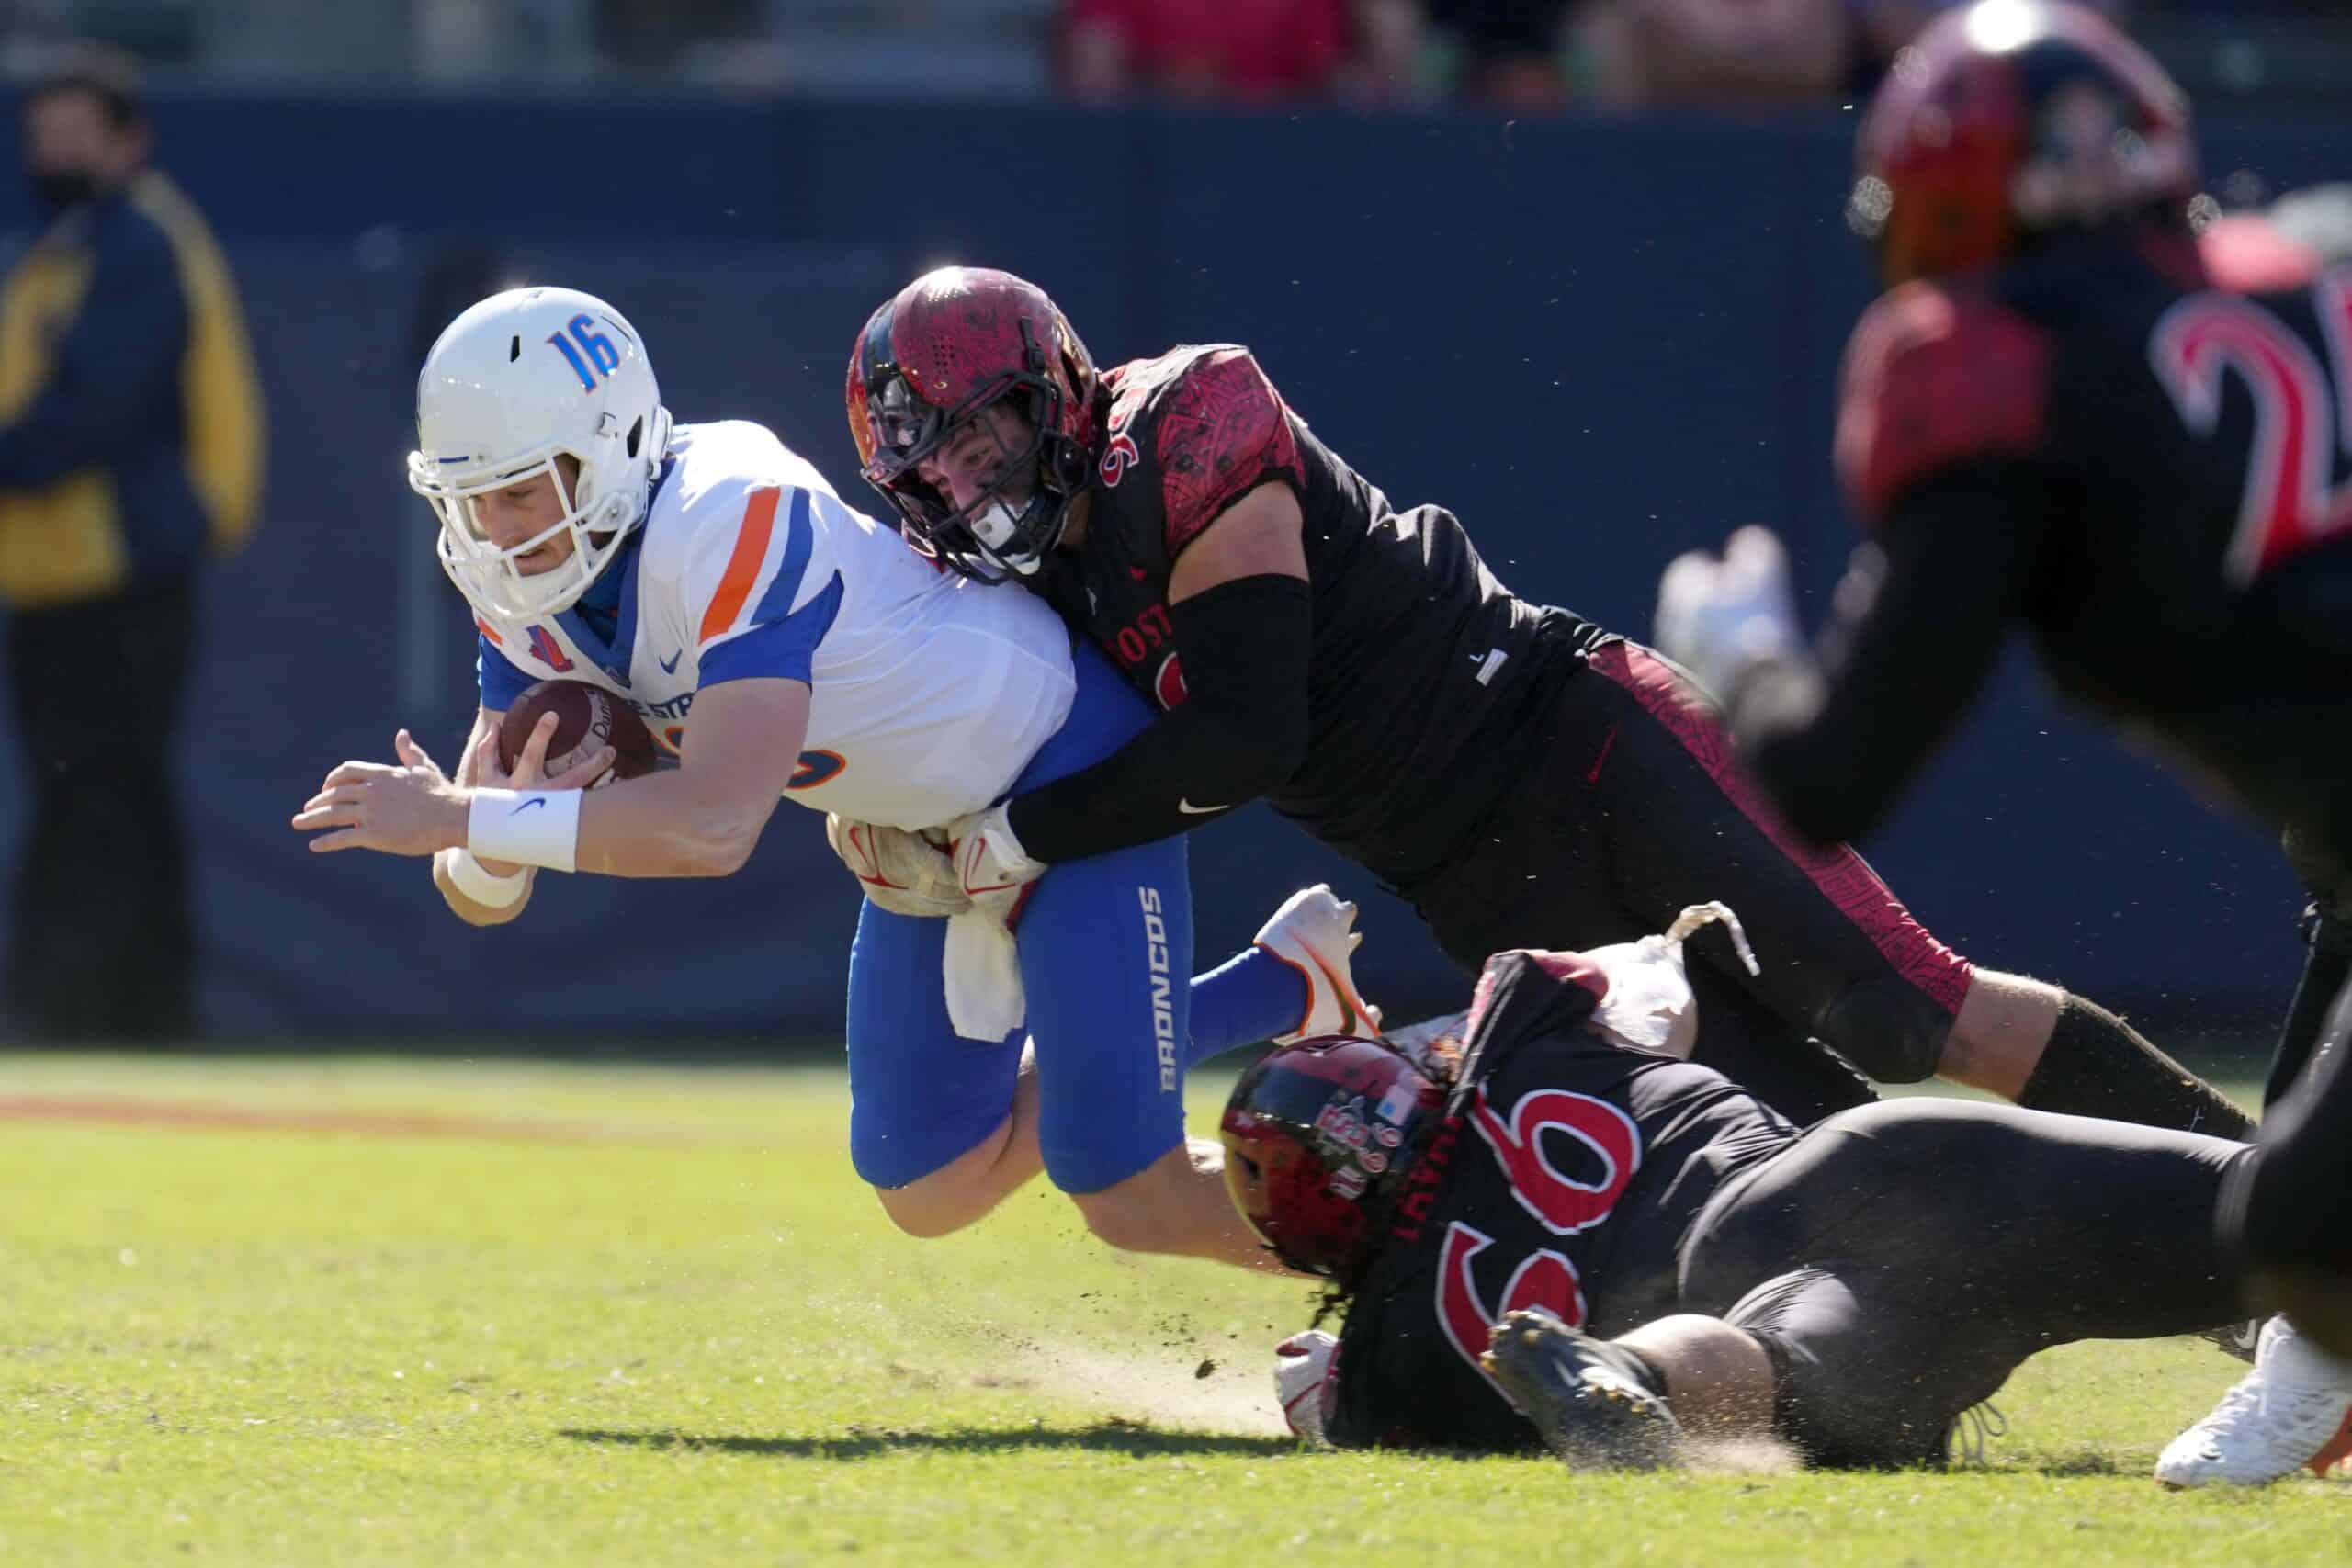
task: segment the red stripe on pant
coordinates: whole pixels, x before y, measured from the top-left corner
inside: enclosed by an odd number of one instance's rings
[[[1776,846],[1873,945],[1901,978],[1949,1013],[1956,1014],[1973,979],[1973,965],[1931,935],[1859,855],[1848,846],[1820,847],[1805,843],[1788,829],[1736,761],[1730,740],[1713,707],[1676,669],[1640,645],[1619,641],[1591,653],[1589,667],[1626,690],[1698,762],[1728,800]]]

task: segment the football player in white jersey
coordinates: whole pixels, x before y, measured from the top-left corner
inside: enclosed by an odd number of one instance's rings
[[[949,919],[865,904],[852,953],[848,1026],[854,1163],[901,1229],[935,1236],[971,1224],[1042,1168],[1113,1246],[1264,1265],[1268,1258],[1226,1200],[1216,1145],[1186,1145],[1180,1091],[1190,1061],[1251,1040],[1363,1026],[1347,965],[1352,909],[1317,889],[1290,901],[1247,953],[1189,986],[1192,919],[1182,839],[1043,870],[1002,862],[983,835],[958,828],[1012,792],[1099,761],[1150,720],[1148,707],[1093,649],[1078,649],[1045,604],[946,574],[845,504],[815,469],[757,423],[672,424],[637,333],[601,299],[542,287],[492,296],[447,328],[423,367],[410,482],[439,513],[441,563],[472,606],[480,637],[481,712],[454,777],[401,731],[397,764],[343,763],[292,820],[320,852],[356,848],[433,857],[435,884],[462,919],[488,926],[520,914],[539,868],[633,876],[723,876],[742,866],[780,796],[881,829],[899,857],[931,857],[923,890],[867,886],[900,907],[1017,921],[1010,944],[980,929],[982,954],[1009,946],[994,994],[949,1002]],[[545,768],[554,716],[544,717],[509,775],[495,746],[503,711],[527,684],[559,675],[596,683],[641,713],[676,765],[587,792],[612,760],[609,748]],[[952,863],[911,831],[945,826],[958,834]]]

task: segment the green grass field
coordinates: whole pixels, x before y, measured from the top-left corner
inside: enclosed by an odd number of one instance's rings
[[[1578,1479],[1544,1461],[1307,1453],[1279,1434],[1268,1393],[1271,1344],[1306,1321],[1305,1290],[1204,1265],[1119,1258],[1095,1245],[1057,1195],[1025,1192],[971,1235],[923,1244],[896,1235],[848,1169],[842,1080],[824,1071],[623,1070],[492,1065],[0,1058],[0,1563],[952,1562],[1153,1563],[2326,1563],[2352,1562],[2352,1483],[2299,1479],[2255,1495],[2165,1495],[2147,1477],[2155,1450],[2232,1381],[2238,1365],[2193,1342],[2075,1347],[2038,1359],[2002,1395],[2009,1427],[1983,1470],[1885,1476],[1764,1472]],[[1197,1089],[1201,1124],[1224,1088],[1213,1079]]]

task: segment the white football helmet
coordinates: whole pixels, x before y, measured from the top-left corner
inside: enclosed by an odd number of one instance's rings
[[[526,288],[493,295],[463,311],[440,335],[421,369],[418,387],[418,447],[407,458],[410,486],[433,504],[441,525],[437,556],[452,581],[479,612],[526,622],[559,613],[577,601],[646,514],[651,485],[665,455],[670,424],[640,337],[612,306],[583,292],[556,288]],[[563,507],[562,519],[531,538],[503,550],[478,526],[472,501],[542,473],[551,474]],[[567,529],[573,546],[569,558],[551,570],[526,576],[516,560]],[[568,488],[554,459],[563,454],[578,461],[577,482]]]

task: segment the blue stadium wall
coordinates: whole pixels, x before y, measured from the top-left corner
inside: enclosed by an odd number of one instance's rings
[[[1396,500],[1449,503],[1514,589],[1642,635],[1663,563],[1746,521],[1771,522],[1794,542],[1815,614],[1851,543],[1827,462],[1837,355],[1869,286],[1840,215],[1852,119],[1506,122],[1479,117],[1238,116],[830,104],[199,96],[159,106],[163,157],[223,232],[254,321],[273,419],[267,517],[253,548],[213,578],[184,766],[199,863],[207,1025],[216,1036],[377,1040],[397,1035],[684,1042],[720,1032],[780,1039],[837,1031],[856,900],[808,815],[786,805],[744,873],[707,885],[551,878],[514,928],[479,933],[445,915],[421,863],[308,854],[284,821],[334,761],[385,755],[401,724],[448,756],[472,712],[469,620],[430,561],[431,520],[401,481],[416,358],[479,281],[560,281],[613,298],[649,336],[669,403],[683,417],[766,421],[858,495],[839,396],[847,345],[869,309],[913,272],[946,260],[1005,265],[1046,283],[1106,363],[1190,339],[1248,343],[1297,410]],[[2260,834],[2206,814],[2183,788],[2050,703],[2020,658],[1898,819],[1865,849],[1928,925],[1978,961],[2045,976],[2184,1027],[2264,1028],[2292,985],[2296,892]],[[1368,985],[1404,1003],[1445,1001],[1459,987],[1405,907],[1257,807],[1193,836],[1200,954],[1235,948],[1288,887],[1327,876],[1366,902]],[[2340,121],[2245,118],[2208,128],[2213,171],[2252,170],[2276,190],[2352,171],[2352,130]],[[24,228],[20,197],[0,190],[0,227]]]

